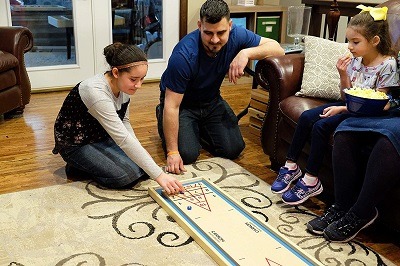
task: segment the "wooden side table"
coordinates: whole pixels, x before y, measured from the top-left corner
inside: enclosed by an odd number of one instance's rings
[[[60,15],[56,15],[52,16],[48,16],[48,23],[53,26],[57,28],[65,28],[66,32],[67,48],[67,59],[71,59],[71,49],[72,43],[71,43],[73,32],[74,23],[72,17],[68,16]],[[125,18],[121,16],[115,15],[114,16],[114,25],[124,25],[125,23]]]
[[[64,28],[66,29],[67,49],[67,59],[71,59],[71,42],[73,31],[73,21],[72,17],[60,15],[56,16],[48,16],[48,23],[53,26],[57,28]]]

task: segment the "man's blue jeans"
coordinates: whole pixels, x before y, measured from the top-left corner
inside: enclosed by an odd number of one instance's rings
[[[120,188],[136,182],[140,178],[146,175],[144,171],[126,155],[124,151],[110,138],[103,142],[89,144],[79,147],[74,147],[61,150],[60,154],[66,163],[73,167],[86,173],[91,178],[103,186],[111,188]]]
[[[299,119],[292,141],[287,154],[287,159],[296,162],[298,159],[306,143],[310,141],[311,144],[310,151],[305,170],[308,173],[317,177],[322,164],[324,156],[328,149],[331,135],[342,121],[351,116],[349,113],[343,113],[325,118],[321,118],[320,115],[325,108],[329,106],[342,106],[346,104],[343,102],[335,102],[311,109],[303,112]]]
[[[236,116],[230,107],[222,97],[218,97],[209,103],[198,104],[191,106],[181,106],[180,110],[179,121],[178,146],[181,158],[183,159],[184,164],[189,164],[195,162],[200,154],[200,151],[202,147],[215,156],[222,157],[230,159],[234,159],[238,157],[245,147],[245,144],[238,125],[238,121]],[[162,101],[157,112],[158,126],[158,130],[163,143],[164,152],[166,150],[165,141],[162,123],[163,119],[163,103]]]

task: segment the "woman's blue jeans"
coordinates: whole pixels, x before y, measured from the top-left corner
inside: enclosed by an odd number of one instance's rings
[[[80,147],[74,147],[61,150],[60,154],[66,163],[73,167],[78,169],[88,174],[88,176],[103,186],[111,188],[120,188],[133,183],[146,174],[137,164],[133,162],[117,144],[110,138],[105,141],[97,143],[88,144]]]
[[[308,173],[317,177],[322,164],[324,156],[328,149],[331,136],[341,122],[352,115],[348,113],[344,113],[325,118],[321,118],[320,115],[325,108],[329,106],[344,106],[345,102],[335,102],[311,109],[303,112],[299,119],[286,159],[295,162],[297,161],[306,143],[310,140],[311,147],[305,170]]]
[[[185,164],[189,164],[195,162],[200,154],[200,151],[202,147],[215,156],[222,157],[230,159],[234,159],[238,157],[245,147],[245,144],[238,125],[238,121],[236,116],[228,104],[220,97],[215,98],[212,102],[180,107],[179,121],[178,146],[181,158]],[[163,103],[161,103],[157,113],[158,125],[158,129],[163,145],[164,151],[166,150],[165,141],[162,123],[163,119]]]

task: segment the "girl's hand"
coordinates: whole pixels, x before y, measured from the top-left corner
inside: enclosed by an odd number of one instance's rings
[[[391,106],[390,102],[389,102],[385,105],[384,110],[385,111],[389,110]]]
[[[182,192],[186,191],[185,190],[183,186],[180,181],[179,181],[175,178],[163,172],[154,180],[164,189],[164,190],[168,195],[175,194]]]
[[[390,90],[389,88],[377,88],[376,91],[385,92],[383,93],[388,94]]]
[[[332,106],[325,108],[320,116],[322,118],[330,117],[343,112],[347,110],[346,106]]]
[[[376,91],[385,92],[383,93],[388,94],[390,90],[388,89],[390,88],[377,88]],[[384,110],[385,111],[389,110],[391,108],[391,104],[390,101],[385,105]]]
[[[337,62],[336,67],[338,71],[340,76],[343,77],[341,76],[347,75],[347,71],[346,73],[347,68],[351,61],[351,56],[346,55],[339,58]]]

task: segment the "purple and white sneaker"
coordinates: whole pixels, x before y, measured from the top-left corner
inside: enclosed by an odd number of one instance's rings
[[[271,186],[271,191],[274,193],[282,193],[288,190],[288,189],[293,181],[299,178],[302,174],[302,173],[299,167],[298,167],[294,170],[290,170],[286,167],[281,167],[279,171],[278,175],[276,179]]]
[[[301,178],[296,184],[296,185],[282,195],[282,201],[290,205],[296,205],[300,204],[304,202],[310,197],[318,195],[323,192],[323,188],[321,183],[319,179],[317,183],[315,186],[307,186]]]

